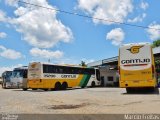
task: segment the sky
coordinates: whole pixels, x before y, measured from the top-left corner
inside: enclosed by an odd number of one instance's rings
[[[47,62],[50,60],[51,63],[58,64],[80,64],[82,60],[88,63],[116,56],[118,55],[118,50],[120,45],[128,43],[147,42],[151,43],[156,40],[160,38],[160,19],[159,13],[160,9],[160,0],[89,0],[64,0],[41,0],[21,0],[22,2],[18,2],[18,0],[0,0],[0,74],[6,70],[12,70],[13,68],[25,65],[25,66],[34,61],[43,62]],[[147,28],[128,26],[130,25],[118,24],[121,23],[143,26]],[[36,5],[43,7],[39,7],[27,4],[21,3],[25,2]],[[73,14],[69,14],[55,10],[67,11],[65,12],[75,13]],[[78,14],[85,16],[89,16],[91,18],[82,17],[75,15]]]

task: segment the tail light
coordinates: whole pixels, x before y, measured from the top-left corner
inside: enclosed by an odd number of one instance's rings
[[[152,64],[152,72],[154,75],[155,71],[154,66]]]
[[[155,78],[155,68],[152,64],[152,78]]]
[[[118,70],[119,76],[120,74],[120,67],[119,65]]]
[[[149,82],[153,82],[153,80],[146,80]]]

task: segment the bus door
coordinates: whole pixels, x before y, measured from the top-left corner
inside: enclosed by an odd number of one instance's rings
[[[99,69],[96,69],[96,78],[99,82],[100,80],[100,73]]]

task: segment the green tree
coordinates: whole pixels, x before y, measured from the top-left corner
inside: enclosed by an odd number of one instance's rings
[[[87,66],[85,62],[83,61],[82,60],[80,65],[84,67],[86,67]]]
[[[155,47],[159,47],[160,45],[160,38],[159,40],[153,41],[152,47],[155,48]]]
[[[160,59],[155,59],[156,71],[158,72],[159,71],[160,73],[160,66],[159,68],[160,63]],[[160,46],[160,39],[159,39],[155,41],[154,41],[152,45],[153,48],[158,47]]]

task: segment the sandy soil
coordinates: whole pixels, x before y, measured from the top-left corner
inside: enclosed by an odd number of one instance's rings
[[[93,88],[79,89],[75,89],[63,91],[48,91],[38,90],[32,91],[34,90],[23,91],[19,89],[4,89],[0,88],[0,113],[8,113],[12,114],[27,113],[50,114],[111,114],[111,113],[115,114],[140,113],[156,113],[160,114],[160,95],[156,94],[126,94],[126,93],[125,89],[121,88]]]

